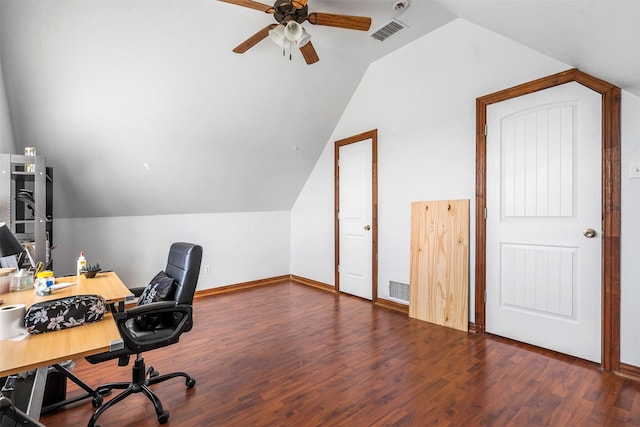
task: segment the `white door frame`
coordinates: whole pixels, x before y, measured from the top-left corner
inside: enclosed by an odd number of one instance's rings
[[[334,226],[335,268],[335,291],[340,293],[340,278],[338,269],[340,258],[340,239],[339,218],[338,220],[340,193],[338,160],[339,162],[339,151],[340,147],[346,145],[366,140],[371,139],[372,161],[371,169],[372,171],[372,204],[371,208],[372,216],[371,230],[372,234],[372,303],[376,302],[378,298],[377,286],[378,272],[377,260],[378,256],[377,242],[378,238],[377,195],[377,129],[373,129],[347,138],[336,141],[334,145]]]
[[[621,203],[620,152],[620,88],[575,69],[571,69],[566,71],[494,93],[476,99],[476,245],[475,322],[473,328],[476,332],[485,333],[486,329],[485,305],[484,301],[486,288],[486,227],[484,216],[486,205],[486,109],[488,105],[573,81],[577,82],[601,94],[602,98],[602,218],[602,360],[601,365],[604,370],[620,371],[620,232],[621,228],[620,207]]]

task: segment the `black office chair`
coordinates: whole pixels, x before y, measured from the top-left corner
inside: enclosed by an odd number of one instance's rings
[[[0,393],[0,426],[11,426],[34,427],[47,427],[30,417],[22,411],[14,406],[11,400]]]
[[[177,343],[181,334],[190,331],[193,325],[192,314],[193,299],[198,279],[202,255],[202,246],[187,243],[172,243],[165,272],[175,280],[174,288],[164,301],[155,302],[135,307],[127,311],[114,313],[114,317],[124,343],[123,349],[86,357],[89,362],[94,364],[119,358],[119,366],[127,366],[131,355],[136,355],[131,382],[117,382],[104,384],[96,388],[93,395],[92,403],[97,409],[88,424],[89,427],[94,426],[97,419],[109,408],[133,393],[143,392],[153,404],[160,424],[167,423],[170,411],[164,410],[160,399],[150,390],[149,386],[180,376],[185,378],[187,387],[192,389],[197,381],[184,372],[177,372],[161,375],[151,367],[146,368],[141,353]],[[151,329],[147,323],[143,329],[136,320],[142,316],[152,316],[155,320]],[[125,390],[102,406],[103,396],[108,395],[112,389],[123,389]],[[139,296],[144,288],[136,288],[131,291]]]

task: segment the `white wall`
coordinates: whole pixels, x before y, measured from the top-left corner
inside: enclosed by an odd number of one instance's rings
[[[388,281],[409,282],[410,226],[410,205],[412,201],[448,199],[471,199],[471,212],[473,216],[475,192],[475,98],[498,90],[566,69],[570,67],[461,19],[458,19],[371,65],[361,82],[292,210],[292,273],[329,284],[334,284],[333,211],[333,141],[378,128],[379,230],[378,296],[389,299]],[[470,279],[473,284],[475,248],[471,238],[470,257]],[[476,233],[472,220],[471,237]],[[474,308],[472,291],[470,307]]]
[[[640,336],[638,325],[638,318],[640,311],[640,263],[638,259],[640,252],[640,179],[629,179],[630,163],[640,162],[640,98],[622,90],[621,120],[622,136],[621,174],[622,178],[622,207],[621,211],[622,223],[621,252],[621,361],[636,366],[640,366]]]
[[[115,270],[128,287],[144,286],[159,271],[165,268],[170,243],[177,241],[185,241],[200,244],[203,248],[203,259],[198,286],[199,290],[289,274],[290,213],[286,211],[275,212],[231,213],[68,219],[54,219],[54,240],[58,246],[52,251],[55,275],[75,274],[75,262],[81,250],[85,252],[89,264],[99,262],[102,268]],[[208,264],[211,274],[205,274],[204,269]]]
[[[470,320],[474,321],[475,219],[475,98],[573,67],[548,57],[468,22],[459,19],[371,65],[354,95],[292,210],[292,273],[329,284],[334,284],[333,209],[333,142],[374,128],[378,129],[379,213],[379,297],[389,299],[388,281],[409,282],[410,227],[410,204],[413,200],[471,199],[470,282]],[[625,180],[630,157],[640,161],[640,110],[638,97],[623,92],[623,174],[622,361],[640,367],[640,346],[635,319],[640,300],[640,264],[631,255],[640,252],[640,180]]]
[[[0,153],[15,153],[15,146],[7,101],[5,88],[1,61],[0,64]]]
[[[334,177],[333,164],[334,148],[330,142],[325,147],[320,156],[292,210],[291,221],[291,274],[315,280],[327,284],[334,285],[334,218],[333,185]]]
[[[264,41],[244,55],[236,55],[231,49],[273,19],[266,14],[212,0],[115,1],[109,0],[0,0],[0,45],[17,149],[33,145],[55,171],[54,207],[55,218],[289,210],[365,69],[361,58],[346,57],[340,48],[321,49],[324,38],[314,32],[320,42],[316,45],[322,61],[310,68],[294,48],[294,61],[283,58],[281,50],[270,41]],[[293,105],[304,114],[302,120],[290,120],[286,113]],[[330,69],[331,57],[339,60],[339,70]],[[165,203],[164,194],[171,194],[175,203]],[[323,29],[338,35],[341,30]],[[98,191],[102,197],[92,197]]]

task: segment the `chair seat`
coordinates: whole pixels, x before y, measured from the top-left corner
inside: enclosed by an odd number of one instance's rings
[[[128,319],[125,323],[129,334],[140,343],[162,341],[163,339],[168,337],[174,332],[175,328],[173,325],[169,326],[162,326],[157,327],[152,330],[148,330],[142,329],[135,323],[134,319]],[[115,350],[85,357],[91,364],[95,364],[110,360],[117,359],[123,356],[131,355],[133,353],[126,347],[119,350]],[[166,345],[158,346],[159,348]]]

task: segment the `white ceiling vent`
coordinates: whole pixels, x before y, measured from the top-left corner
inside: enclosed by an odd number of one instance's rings
[[[384,25],[370,35],[375,39],[383,42],[392,36],[405,29],[409,27],[407,25],[397,20],[393,19],[388,23]]]

